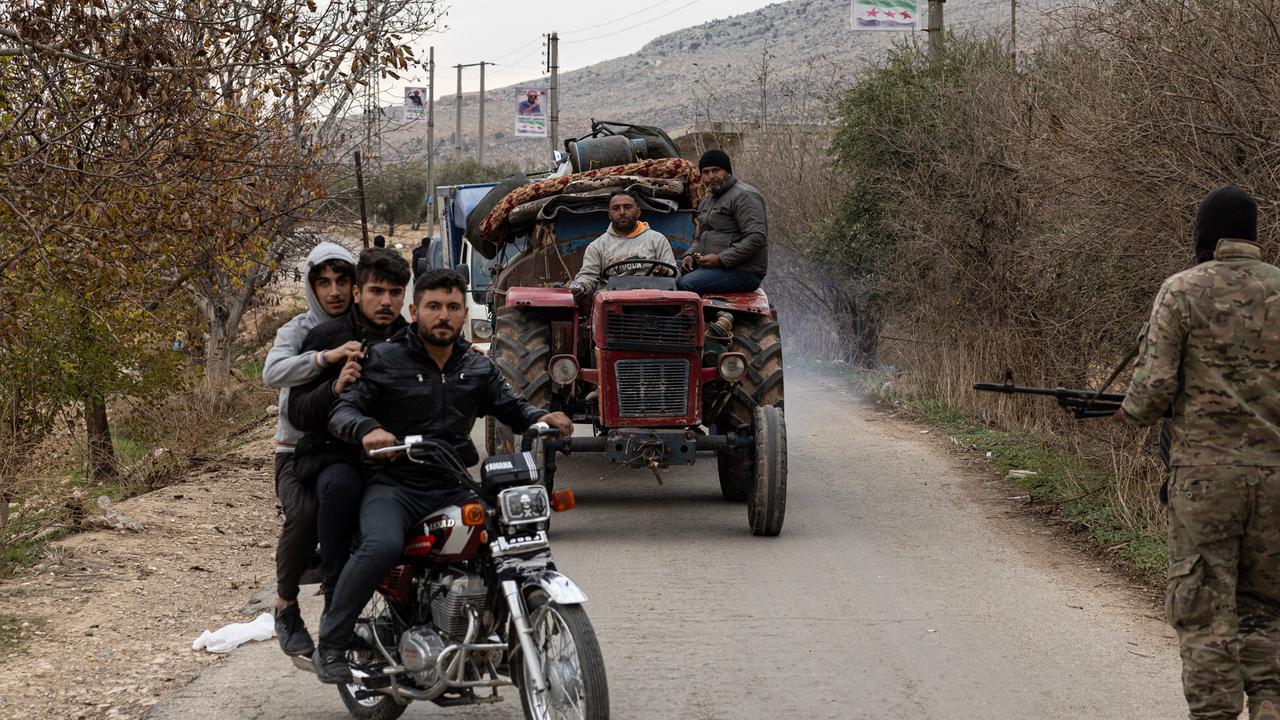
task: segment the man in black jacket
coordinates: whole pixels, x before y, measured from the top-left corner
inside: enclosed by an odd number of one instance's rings
[[[413,324],[369,351],[361,376],[338,399],[330,415],[329,430],[337,437],[361,445],[366,452],[398,443],[396,438],[416,434],[449,444],[463,463],[471,466],[480,460],[469,435],[478,416],[491,415],[521,432],[538,421],[549,423],[567,437],[573,430],[572,422],[563,412],[547,413],[515,394],[491,359],[468,350],[470,344],[459,337],[468,315],[465,302],[466,280],[451,270],[434,269],[414,281]],[[360,505],[360,544],[342,572],[333,596],[321,621],[319,645],[313,661],[320,679],[328,683],[351,683],[351,674],[344,655],[360,610],[366,605],[378,582],[400,556],[411,527],[437,508],[464,501],[470,494],[453,479],[401,457],[389,461],[365,459],[365,475],[369,479]]]
[[[293,426],[305,433],[295,449],[295,472],[299,483],[314,485],[318,537],[320,542],[322,583],[327,605],[348,556],[358,516],[352,509],[358,506],[363,484],[359,469],[361,456],[356,448],[331,436],[327,429],[329,412],[336,398],[361,375],[361,356],[350,357],[345,364],[328,365],[314,380],[293,389],[288,400],[288,419]],[[367,345],[379,343],[408,324],[400,317],[410,270],[404,259],[392,251],[374,248],[363,252],[356,264],[352,307],[346,314],[315,326],[303,340],[302,351],[340,346],[351,341]],[[299,615],[281,633],[281,645],[295,654],[311,654],[315,648]]]

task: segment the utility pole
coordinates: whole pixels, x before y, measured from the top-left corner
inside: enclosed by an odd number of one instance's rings
[[[1016,58],[1017,48],[1017,0],[1011,0],[1011,56],[1016,70],[1017,56]]]
[[[461,160],[463,147],[461,131],[462,123],[462,69],[479,66],[481,70],[480,81],[480,95],[479,128],[480,136],[478,146],[478,160],[483,163],[484,115],[484,66],[489,65],[496,65],[496,63],[486,61],[452,66],[457,69],[456,122],[456,136],[455,159]]]
[[[483,61],[479,62],[480,72],[479,95],[479,135],[477,155],[478,162],[483,166],[484,158],[485,132],[485,68],[487,64],[496,64]]]
[[[551,150],[553,154],[559,149],[558,127],[559,121],[558,113],[559,103],[558,58],[558,32],[553,32],[548,35],[547,69],[550,77],[548,100],[549,124],[549,137]]]
[[[428,73],[428,82],[429,88],[427,128],[427,182],[429,195],[427,201],[428,218],[427,223],[427,236],[429,237],[433,234],[435,214],[434,150],[434,47],[429,48]]]
[[[929,37],[929,56],[931,61],[937,61],[941,59],[943,48],[944,11],[943,7],[945,0],[929,0],[927,32],[932,33]]]
[[[463,101],[462,86],[462,73],[463,65],[459,64],[454,66],[457,70],[457,86],[455,107],[456,109],[455,132],[455,160],[460,162],[462,155],[462,105]]]

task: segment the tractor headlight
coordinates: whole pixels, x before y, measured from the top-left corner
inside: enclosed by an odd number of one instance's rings
[[[471,324],[472,335],[475,339],[487,341],[493,336],[493,328],[489,321],[481,319],[472,319]]]
[[[550,375],[553,382],[558,385],[563,386],[571,384],[577,379],[579,372],[579,365],[576,359],[571,355],[559,355],[552,358],[550,362],[549,369]]]
[[[506,525],[521,525],[547,521],[550,513],[550,504],[547,490],[542,485],[530,485],[511,488],[501,491],[498,498],[502,521]]]
[[[746,360],[744,355],[740,353],[725,353],[720,356],[718,363],[718,367],[721,378],[728,382],[734,383],[740,381],[745,374],[746,370]]]

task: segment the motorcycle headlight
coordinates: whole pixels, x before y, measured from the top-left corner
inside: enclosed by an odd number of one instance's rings
[[[549,518],[550,508],[549,497],[545,487],[537,485],[510,488],[500,491],[498,501],[503,523],[507,525],[519,525],[544,522]]]
[[[478,319],[472,319],[471,324],[472,336],[478,340],[489,340],[493,334],[493,330],[492,326],[488,320]]]

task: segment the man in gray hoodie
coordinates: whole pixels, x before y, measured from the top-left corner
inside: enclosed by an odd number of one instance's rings
[[[652,229],[639,219],[641,213],[638,200],[634,194],[624,189],[611,194],[609,201],[609,217],[611,222],[606,232],[591,243],[586,249],[581,269],[575,278],[575,284],[570,286],[575,296],[587,297],[604,284],[603,269],[611,264],[631,259],[659,260],[675,267],[675,260],[671,245],[666,236]],[[634,272],[662,275],[664,271],[649,264],[638,264]]]
[[[327,350],[301,351],[303,340],[316,325],[346,313],[351,304],[354,275],[354,257],[346,249],[332,242],[320,242],[307,257],[304,289],[309,311],[298,314],[278,330],[263,369],[263,381],[270,387],[280,389],[274,469],[276,494],[284,511],[284,520],[276,550],[277,579],[276,630],[282,650],[289,655],[312,654],[314,644],[302,620],[297,604],[299,584],[317,544],[317,505],[312,489],[300,485],[294,472],[294,449],[303,434],[290,424],[287,412],[290,388],[309,382],[328,367],[342,363],[360,352],[359,342],[350,342]]]

